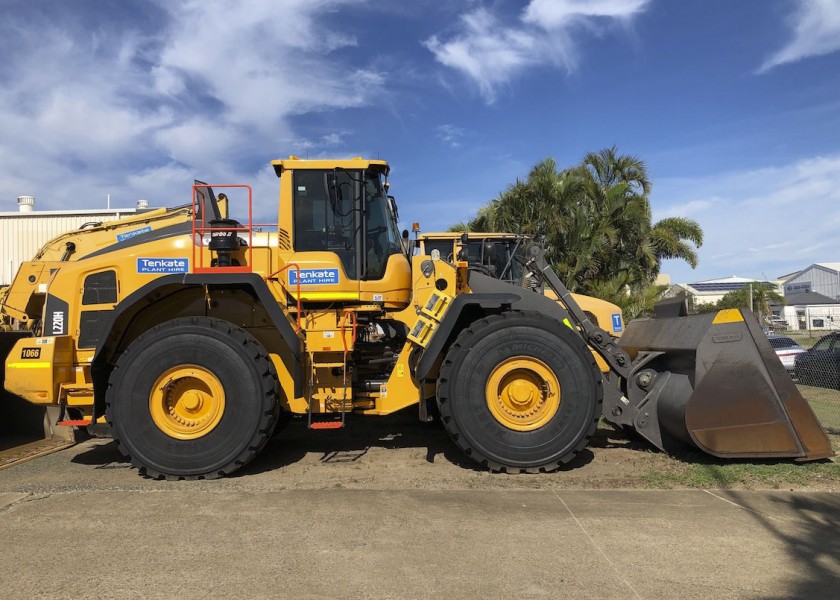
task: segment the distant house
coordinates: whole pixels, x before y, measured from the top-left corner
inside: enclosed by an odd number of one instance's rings
[[[840,330],[840,300],[815,292],[805,292],[785,296],[785,306],[771,305],[773,316],[785,320],[787,330]]]

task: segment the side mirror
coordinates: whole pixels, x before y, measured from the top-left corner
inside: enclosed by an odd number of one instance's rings
[[[335,172],[326,175],[329,200],[332,206],[335,207],[337,203],[338,199],[338,188],[337,177]]]
[[[404,240],[408,240],[409,238],[409,233],[407,229],[404,229],[401,235]]]
[[[389,195],[388,197],[389,205],[395,220],[399,222],[399,217],[398,208],[394,196]],[[403,236],[407,238],[407,235]]]

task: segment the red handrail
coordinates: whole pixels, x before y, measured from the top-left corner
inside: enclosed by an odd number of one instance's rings
[[[253,223],[252,202],[253,194],[251,186],[244,184],[196,184],[192,185],[193,195],[192,228],[192,258],[193,272],[252,272],[253,258]],[[205,195],[199,190],[212,188],[239,188],[246,189],[248,193],[248,221],[246,226],[235,228],[213,228],[206,225],[207,210],[201,210],[201,224],[197,227],[195,200],[199,195],[202,200],[202,208],[206,208]],[[205,233],[213,231],[248,231],[248,257],[246,266],[210,267],[204,267],[204,251],[199,252],[199,267],[196,259],[197,245],[203,246],[203,237]],[[199,235],[200,244],[196,245],[196,234]]]

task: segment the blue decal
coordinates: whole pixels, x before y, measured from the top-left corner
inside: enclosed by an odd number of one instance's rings
[[[613,331],[617,333],[622,332],[622,321],[621,314],[612,314],[612,325]]]
[[[152,226],[147,226],[140,229],[135,230],[120,234],[116,237],[118,244],[124,241],[140,235],[144,233],[152,232]]]
[[[300,285],[335,285],[339,283],[339,270],[332,268],[327,268],[323,269],[302,269],[299,271],[300,275]],[[296,286],[298,282],[298,271],[289,269],[288,274],[288,282],[290,286]]]
[[[156,274],[189,273],[189,258],[137,258],[137,273]]]

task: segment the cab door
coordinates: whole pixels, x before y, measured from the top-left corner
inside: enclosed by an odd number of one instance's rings
[[[301,300],[313,302],[350,302],[359,300],[360,269],[363,264],[360,241],[361,227],[361,191],[358,179],[351,172],[340,170],[307,170],[293,170],[292,194],[294,227],[292,239],[293,253],[288,261],[298,266],[289,268],[283,281],[292,296],[296,296],[299,280]]]

